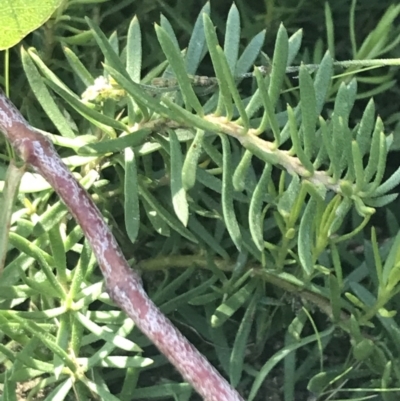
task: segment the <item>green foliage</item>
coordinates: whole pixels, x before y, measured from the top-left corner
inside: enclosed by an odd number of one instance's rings
[[[391,5],[361,45],[357,47],[354,0],[350,16],[351,61],[339,63],[331,8],[325,7],[329,53],[317,43],[312,51],[302,49],[303,33],[278,25],[275,38],[260,30],[244,46],[241,39],[249,25],[234,4],[229,10],[222,42],[211,20],[209,3],[200,11],[187,45],[182,48],[171,22],[187,32],[192,30],[164,4],[166,12],[154,30],[161,51],[155,63],[145,33],[136,16],[125,24],[126,29],[107,36],[94,19],[86,19],[89,29],[62,38],[65,71],[56,74],[38,48],[21,48],[22,66],[38,103],[60,135],[49,134],[60,154],[94,198],[135,268],[141,269],[152,298],[209,357],[250,400],[263,399],[263,393],[272,392],[269,378],[284,377],[280,386],[286,401],[294,400],[297,387],[324,399],[358,388],[360,398],[376,391],[389,401],[394,392],[384,390],[400,387],[398,302],[400,261],[398,216],[389,209],[398,194],[390,192],[400,183],[400,167],[386,174],[393,138],[376,112],[376,104],[372,97],[393,87],[394,67],[368,75],[368,69],[399,64],[396,60],[376,60],[399,44],[390,29],[400,9]],[[145,350],[150,344],[111,303],[96,272],[96,263],[79,227],[69,221],[64,206],[52,197],[52,190],[31,173],[24,174],[20,190],[19,207],[12,216],[7,259],[1,281],[1,361],[8,370],[0,378],[5,383],[3,400],[12,399],[13,386],[24,381],[31,383],[30,398],[43,389],[48,399],[88,399],[96,396],[106,400],[191,398],[191,389],[170,373],[163,358]],[[23,106],[32,123],[46,130],[35,103],[26,101]],[[96,41],[95,63],[91,62],[77,45],[93,46]],[[275,42],[269,55],[262,51],[265,40]],[[143,372],[168,380],[146,381]],[[284,337],[274,354],[270,345]],[[380,212],[385,224],[373,218]],[[214,72],[202,76],[203,69]],[[276,369],[283,360],[283,371]]]
[[[45,23],[58,8],[62,4],[62,0],[35,0],[31,1],[23,0],[15,0],[11,2],[7,0],[2,0],[0,3],[1,14],[0,23],[3,28],[0,43],[0,50],[2,50],[10,48],[23,39],[27,35]]]

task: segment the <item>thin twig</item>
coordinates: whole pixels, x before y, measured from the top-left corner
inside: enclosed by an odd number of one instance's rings
[[[51,141],[29,124],[11,102],[0,91],[0,128],[24,161],[47,180],[60,197],[81,227],[93,250],[105,279],[106,287],[111,298],[135,323],[138,327],[158,348],[204,399],[210,401],[242,401],[241,397],[218,372],[173,325],[160,311],[145,293],[139,274],[130,268],[120,248],[100,212],[87,192],[75,179],[58,155]]]

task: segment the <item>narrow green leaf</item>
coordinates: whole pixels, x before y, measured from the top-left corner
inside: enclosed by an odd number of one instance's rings
[[[371,215],[375,213],[375,209],[370,207],[366,206],[365,202],[359,196],[353,195],[352,198],[354,202],[354,205],[358,214],[363,217],[371,216]]]
[[[190,300],[200,295],[204,294],[205,291],[209,290],[209,288],[215,284],[218,279],[218,275],[212,275],[209,279],[204,281],[199,285],[195,286],[190,290],[176,296],[170,297],[164,304],[160,306],[161,311],[166,314],[170,313],[177,310],[180,306],[188,304]]]
[[[4,381],[3,393],[2,395],[3,401],[17,401],[17,394],[16,381],[12,380],[11,380],[13,373],[14,372],[10,369],[4,372],[5,376]]]
[[[61,134],[63,136],[73,138],[76,136],[65,117],[59,109],[49,92],[43,81],[43,79],[39,73],[31,58],[22,46],[21,49],[21,58],[24,70],[30,85],[35,96],[51,121],[52,121]]]
[[[165,219],[161,218],[158,212],[150,204],[144,199],[142,199],[142,203],[145,210],[147,216],[152,226],[157,233],[166,237],[170,237],[170,228]]]
[[[130,22],[128,31],[127,35],[126,58],[127,56],[126,65],[126,69],[129,75],[133,82],[139,83],[141,76],[142,54],[142,41],[140,25],[138,20],[136,16]]]
[[[153,299],[156,304],[161,304],[176,296],[176,292],[181,288],[184,283],[191,278],[195,270],[195,266],[190,266],[182,271],[178,276],[170,281],[166,285],[159,289],[157,291],[153,296]]]
[[[264,249],[264,218],[262,211],[262,207],[265,194],[267,191],[268,182],[270,181],[271,177],[272,166],[270,164],[266,164],[262,174],[253,193],[250,204],[249,209],[249,226],[252,238],[254,242],[258,249],[262,252]]]
[[[188,74],[193,75],[197,72],[197,69],[204,54],[206,47],[206,43],[204,29],[203,18],[203,14],[210,15],[210,4],[208,1],[203,7],[200,12],[196,20],[189,42],[185,58],[186,66],[186,70]]]
[[[224,51],[226,58],[227,63],[230,69],[231,74],[234,73],[239,51],[241,29],[240,22],[240,18],[238,10],[234,2],[229,11],[227,19],[225,36],[224,45]]]
[[[317,116],[316,111],[316,99],[312,80],[310,75],[304,65],[301,65],[299,74],[300,92],[302,120],[302,132],[304,147],[304,152],[307,158],[311,159],[314,154],[315,148],[317,144],[315,132]]]
[[[273,105],[270,98],[265,82],[265,78],[263,77],[258,69],[255,69],[255,73],[258,85],[258,92],[261,96],[264,109],[263,117],[260,124],[257,128],[257,133],[260,134],[266,130],[268,126],[272,129],[274,136],[276,146],[279,146],[281,142],[280,133],[280,128],[276,116]],[[248,108],[250,108],[250,104],[249,102]],[[247,114],[247,108],[246,111]]]
[[[217,49],[219,45],[215,29],[208,15],[203,15],[203,18],[205,31],[207,46],[211,57],[215,72],[218,81],[220,92],[217,109],[215,113],[219,115],[223,113],[224,108],[226,116],[230,119],[233,114],[233,106],[228,83],[226,79],[225,75]]]
[[[328,92],[331,85],[331,80],[333,72],[333,60],[331,55],[327,52],[326,52],[321,62],[316,74],[314,81],[314,88],[316,99],[316,111],[317,115],[321,114],[325,101]]]
[[[240,95],[233,76],[231,72],[231,68],[225,56],[224,52],[220,46],[217,46],[217,52],[220,58],[221,65],[225,75],[228,84],[229,90],[234,101],[240,116],[240,118],[236,123],[243,126],[243,132],[245,133],[249,127],[249,119],[246,112],[243,102]],[[229,120],[230,118],[229,114],[228,116]]]
[[[183,188],[187,191],[192,188],[195,184],[196,180],[196,175],[199,158],[202,153],[202,147],[204,135],[205,134],[204,130],[198,129],[196,133],[195,137],[186,153],[186,156],[182,168],[182,182]]]
[[[89,107],[80,99],[76,96],[63,89],[53,82],[47,79],[45,79],[46,84],[55,92],[59,95],[66,101],[76,110],[82,115],[86,118],[90,120],[94,125],[99,125],[111,127],[120,131],[124,131],[128,128],[123,123],[105,115]]]
[[[156,99],[150,95],[145,92],[142,86],[134,82],[129,78],[119,72],[110,66],[104,65],[105,68],[120,86],[124,88],[135,100],[141,103],[147,107],[151,110],[161,115],[166,116],[174,120],[174,114],[170,112],[168,108],[164,106]]]
[[[221,199],[224,221],[232,240],[239,251],[241,250],[242,244],[242,237],[234,208],[233,197],[232,195],[233,191],[233,186],[232,182],[233,170],[231,158],[232,159],[229,138],[223,134],[220,135],[222,144],[223,154],[223,166],[222,189],[222,199]]]
[[[283,193],[279,200],[277,207],[280,214],[286,219],[291,215],[294,206],[299,195],[301,188],[301,184],[300,179],[297,175],[291,176],[291,181],[287,189]]]
[[[62,49],[67,60],[72,69],[75,73],[80,79],[86,87],[90,86],[94,84],[94,78],[91,74],[86,68],[80,60],[78,56],[69,48],[67,46],[63,46]]]
[[[67,367],[73,371],[76,368],[74,363],[70,357],[65,350],[60,347],[56,344],[54,336],[47,331],[39,325],[29,319],[25,319],[11,312],[6,311],[2,311],[2,315],[8,318],[9,320],[14,321],[20,325],[20,327],[27,331],[33,335],[42,342],[44,346],[54,353],[58,355],[66,365]]]
[[[340,204],[336,210],[336,217],[332,223],[328,233],[329,236],[331,236],[339,229],[345,218],[347,214],[350,210],[353,205],[353,204],[352,200],[346,197],[343,200]]]
[[[243,373],[244,365],[244,361],[246,356],[246,352],[248,348],[248,341],[259,300],[259,294],[255,293],[246,309],[246,310],[237,332],[232,350],[230,359],[229,372],[230,383],[232,387],[236,388],[240,381]]]
[[[388,152],[386,145],[386,138],[384,133],[380,132],[379,140],[380,138],[379,147],[377,168],[376,171],[375,176],[370,189],[371,192],[376,190],[375,189],[380,185],[383,178],[386,167],[387,154]]]
[[[275,44],[274,53],[271,72],[270,76],[269,97],[274,108],[279,98],[283,83],[286,73],[286,68],[288,57],[288,37],[287,32],[282,23],[279,27],[277,35]]]
[[[183,158],[181,149],[181,145],[174,130],[169,130],[170,154],[171,169],[170,176],[172,203],[177,216],[184,226],[186,226],[189,218],[189,208],[186,196],[186,192],[182,184],[182,172]]]
[[[321,396],[329,385],[342,373],[342,370],[337,369],[333,369],[329,371],[322,371],[313,376],[309,381],[307,386],[307,390],[311,392],[317,396]]]
[[[300,49],[302,41],[303,34],[303,30],[299,28],[289,39],[288,44],[288,48],[287,67],[291,66]]]
[[[92,20],[87,17],[84,18],[91,29],[94,37],[104,56],[107,61],[107,64],[114,69],[127,78],[129,77],[128,73],[119,57],[115,52],[106,36],[104,34],[100,29]]]
[[[8,238],[13,210],[16,200],[21,179],[25,171],[25,167],[18,168],[15,164],[13,160],[10,161],[4,181],[5,181],[4,189],[0,197],[0,277],[3,270],[8,250]]]
[[[48,233],[51,248],[51,252],[53,256],[54,264],[57,270],[57,275],[63,285],[67,285],[68,281],[67,274],[66,269],[67,271],[66,251],[63,239],[60,231],[61,227],[59,225],[55,225]]]
[[[124,213],[125,225],[128,236],[132,243],[136,241],[140,225],[140,210],[139,206],[138,183],[137,170],[135,156],[134,152],[131,147],[127,147],[124,151],[125,172],[124,183]]]
[[[334,29],[334,23],[333,21],[331,9],[328,2],[326,2],[325,5],[325,22],[328,46],[329,51],[333,58],[335,57],[335,49],[334,42],[335,44]]]
[[[375,113],[375,105],[373,99],[371,98],[368,103],[365,109],[357,131],[356,139],[360,149],[361,155],[364,156],[369,149],[371,140],[371,135],[373,131],[374,127]]]
[[[352,153],[353,167],[355,172],[356,184],[354,191],[357,193],[358,192],[363,188],[365,183],[364,178],[364,173],[363,162],[361,152],[359,147],[357,141],[352,141]]]
[[[311,175],[314,171],[314,167],[310,159],[305,154],[300,142],[299,133],[297,128],[297,124],[296,120],[295,115],[292,108],[288,104],[287,107],[288,115],[290,127],[290,136],[292,140],[292,144],[294,152],[301,162]]]
[[[54,266],[54,262],[48,253],[45,252],[36,245],[30,242],[26,239],[19,235],[13,232],[9,232],[9,241],[19,250],[34,258],[40,265],[49,283],[61,299],[66,299],[66,294],[64,289],[58,280],[53,271],[51,266]]]
[[[223,167],[222,156],[215,143],[214,142],[215,137],[213,135],[212,137],[206,138],[203,142],[203,148],[208,155],[209,155],[211,159],[217,166],[221,168]]]
[[[334,321],[335,322],[339,322],[340,320],[341,308],[341,292],[338,279],[333,274],[330,274],[329,277],[330,303],[332,307],[332,313]]]
[[[108,39],[108,41],[111,47],[115,54],[117,54],[119,57],[119,44],[118,33],[115,31],[114,30]],[[110,64],[107,59],[107,57],[105,57],[105,64]]]
[[[191,215],[188,223],[188,227],[192,233],[193,233],[202,241],[214,251],[215,253],[220,255],[224,259],[228,260],[231,258],[227,252],[219,243],[201,223],[197,219],[194,215]]]
[[[400,260],[400,233],[398,233],[394,239],[388,255],[385,261],[382,272],[382,281],[381,281],[383,286],[387,286],[389,277],[392,270],[399,262]]]
[[[263,30],[251,39],[250,43],[246,46],[243,52],[237,61],[234,76],[239,76],[247,72],[254,64],[264,44],[266,32]]]
[[[152,132],[151,129],[144,128],[135,132],[125,135],[119,137],[115,139],[107,140],[83,146],[78,149],[77,153],[81,155],[103,155],[103,154],[119,152],[129,147],[135,147],[139,146],[143,144],[150,133]]]
[[[250,393],[248,397],[248,401],[254,401],[260,389],[266,378],[273,368],[283,359],[290,353],[312,342],[317,341],[325,337],[332,335],[335,329],[335,326],[331,326],[331,327],[324,331],[304,338],[300,341],[289,345],[283,348],[269,358],[267,362],[262,366],[254,380]]]
[[[318,203],[311,197],[305,209],[302,217],[300,223],[298,237],[298,251],[300,263],[305,273],[306,277],[311,275],[314,270],[314,259],[313,255],[314,243],[314,224],[315,210]]]
[[[223,325],[235,312],[245,304],[252,295],[257,287],[258,281],[255,279],[251,280],[245,285],[238,290],[230,297],[223,302],[215,311],[211,319],[211,324],[213,328],[219,327]]]
[[[180,49],[179,42],[176,36],[173,28],[171,24],[167,18],[162,14],[160,16],[160,22],[161,28],[165,31],[167,35],[170,39],[175,49],[176,50],[180,52]]]
[[[389,191],[396,187],[400,182],[400,166],[389,178],[374,191],[374,196],[380,196],[387,193]]]
[[[197,239],[193,235],[187,228],[183,226],[181,222],[161,205],[159,202],[139,180],[139,192],[140,196],[144,198],[148,203],[154,211],[157,214],[174,230],[184,237],[193,242],[197,244]]]
[[[189,111],[193,108],[198,115],[202,116],[204,113],[201,105],[195,93],[189,77],[185,67],[185,63],[181,53],[176,47],[166,31],[156,25],[156,32],[158,40],[177,79],[187,110]]]
[[[383,133],[384,129],[382,120],[378,116],[375,126],[374,131],[372,135],[372,139],[370,149],[368,162],[367,166],[364,171],[365,177],[365,182],[368,183],[375,175],[378,168],[379,160],[384,156],[380,153],[383,152],[382,146],[381,135]]]
[[[341,164],[342,156],[344,152],[344,137],[345,131],[344,123],[342,117],[338,116],[337,117],[333,116],[332,123],[332,135],[330,139],[331,143],[328,145],[332,147],[331,159],[331,163],[330,167],[333,171],[333,175],[334,181],[338,181],[341,177],[343,170],[346,166]]]
[[[234,172],[233,177],[233,186],[235,190],[239,192],[243,191],[246,185],[246,179],[248,172],[249,167],[250,167],[253,154],[249,151],[245,150],[243,155]]]
[[[216,132],[220,132],[223,130],[217,125],[218,124],[203,118],[188,111],[181,107],[171,100],[167,98],[163,98],[163,103],[168,106],[168,109],[171,114],[174,121],[179,121],[179,119],[188,126],[205,130],[206,131]]]

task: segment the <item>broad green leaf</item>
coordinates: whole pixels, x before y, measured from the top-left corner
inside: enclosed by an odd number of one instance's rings
[[[8,49],[19,42],[31,32],[38,28],[45,23],[63,2],[63,0],[0,0],[0,25],[2,28],[2,32],[0,36],[0,50]]]

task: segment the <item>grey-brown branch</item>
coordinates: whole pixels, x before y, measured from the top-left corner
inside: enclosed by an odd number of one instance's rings
[[[1,91],[0,96],[0,128],[23,160],[48,181],[81,227],[95,254],[106,283],[106,287],[111,298],[135,323],[138,327],[158,348],[204,399],[210,401],[244,401],[241,397],[218,372],[173,325],[160,311],[145,293],[139,275],[130,268],[119,246],[97,207],[87,192],[76,180],[58,155],[51,141],[30,125]]]

